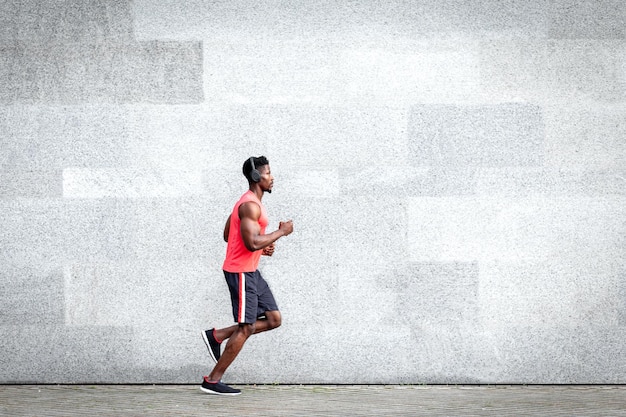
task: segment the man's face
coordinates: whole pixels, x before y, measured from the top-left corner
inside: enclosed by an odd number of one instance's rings
[[[263,191],[271,192],[273,187],[274,177],[272,176],[269,164],[261,166],[258,170],[261,176],[259,183],[258,183]]]

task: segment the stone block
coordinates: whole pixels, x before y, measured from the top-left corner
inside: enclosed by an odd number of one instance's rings
[[[472,166],[526,166],[541,165],[543,156],[544,124],[541,109],[534,105],[518,103],[508,103],[497,105],[472,106],[444,105],[422,105],[413,107],[409,119],[409,136],[413,158],[422,165],[451,167]]]
[[[338,263],[347,262],[361,264],[370,269],[384,264],[388,269],[390,260],[403,259],[407,252],[406,242],[407,208],[405,200],[389,196],[383,201],[367,195],[347,195],[341,200],[332,203],[332,211],[339,213],[333,218],[327,217],[325,224],[321,224],[317,233],[322,235],[330,226],[334,231],[332,235],[326,237],[326,241],[331,248],[338,248],[335,256],[339,255]],[[323,222],[326,211],[320,208],[317,220]]]
[[[621,185],[625,174],[623,170],[575,170],[532,168],[484,168],[476,171],[473,179],[475,194],[494,196],[525,197],[536,195],[579,196],[589,197],[593,196],[602,197],[608,195],[622,195],[626,193],[626,189]]]
[[[127,112],[129,124],[129,139],[126,144],[131,161],[128,165],[150,169],[177,170],[202,170],[210,173],[221,168],[225,163],[222,148],[231,146],[227,138],[221,136],[223,129],[232,129],[234,124],[228,109],[204,105],[184,105],[168,106],[143,104],[132,106]],[[217,175],[213,181],[222,176]]]
[[[490,380],[501,384],[520,383],[536,384],[546,380],[556,384],[569,384],[624,383],[625,364],[622,359],[624,328],[607,327],[589,328],[573,328],[556,326],[544,329],[527,326],[512,326],[501,331],[490,334],[491,347],[495,353],[493,357],[494,371]]]
[[[132,352],[130,348],[133,342],[133,330],[127,327],[109,327],[103,326],[69,327],[51,324],[43,326],[23,325],[1,326],[2,333],[6,336],[0,340],[0,348],[7,365],[0,370],[0,382],[5,383],[40,383],[44,381],[51,383],[114,383],[121,380],[133,381],[132,372],[127,372],[127,365]]]
[[[557,39],[626,39],[626,29],[623,24],[626,19],[626,12],[621,1],[617,0],[598,0],[594,1],[580,0],[560,0],[551,3],[553,11],[549,24],[549,37]]]
[[[497,38],[490,37],[479,39],[477,48],[479,57],[480,73],[480,86],[486,97],[493,101],[511,101],[536,102],[540,100],[549,100],[551,91],[546,88],[547,41],[542,38],[537,39],[517,38]]]
[[[54,270],[39,269],[41,270],[25,267],[15,267],[5,264],[0,274],[0,326],[29,326],[63,324],[65,308],[63,272],[59,269]]]
[[[545,162],[547,166],[559,169],[596,170],[624,170],[626,166],[626,143],[623,139],[626,135],[626,108],[621,104],[610,106],[572,106],[565,108],[561,106],[546,106],[544,111],[546,123]]]
[[[64,200],[62,213],[63,217],[63,226],[60,232],[62,233],[63,265],[78,262],[91,262],[100,263],[117,262],[127,259],[136,259],[137,253],[136,249],[131,243],[132,235],[129,231],[129,225],[125,220],[124,214],[129,210],[124,202],[111,199],[90,200],[86,199],[75,199],[73,200]]]
[[[271,105],[227,106],[212,113],[206,135],[206,140],[217,145],[222,149],[221,156],[230,176],[238,180],[243,162],[251,155],[266,155],[276,176],[276,185],[280,184],[281,175],[302,175],[308,170],[336,170],[338,175],[347,175],[354,169],[369,169],[391,165],[404,165],[408,163],[406,131],[406,110],[383,107],[352,107],[348,106],[328,107],[313,105],[284,105]]]
[[[286,172],[281,179],[281,188],[293,195],[289,198],[303,197],[313,195],[317,199],[337,199],[340,195],[340,183],[338,170],[334,169],[318,169],[312,168],[310,169],[301,169],[294,172]]]
[[[469,384],[477,384],[493,379],[491,374],[494,369],[493,350],[489,343],[489,338],[478,322],[462,321],[456,324],[452,321],[446,324],[422,325],[412,327],[410,341],[407,347],[413,376],[412,383],[434,383],[434,381],[443,381],[447,383],[456,380]]]
[[[280,48],[263,42],[227,44],[218,43],[205,45],[205,67],[210,68],[205,79],[207,99],[211,101],[248,105],[281,105],[288,104],[302,106],[327,104],[343,106],[347,103],[367,103],[371,106],[394,107],[402,108],[415,102],[450,102],[456,100],[466,100],[479,92],[479,64],[474,47],[445,40],[434,42],[396,40],[390,43],[376,44],[366,47],[350,44],[332,43],[322,50],[315,44],[289,43]]]
[[[478,94],[479,90],[479,65],[474,45],[470,43],[460,46],[454,42],[438,41],[440,42],[398,44],[381,48],[352,48],[343,52],[337,69],[344,95],[359,101],[386,103],[408,106],[416,102],[435,103],[463,101]]]
[[[624,228],[623,220],[625,203],[621,197],[587,198],[553,197],[537,197],[522,199],[476,197],[422,198],[411,199],[408,211],[408,235],[410,258],[415,261],[530,260],[551,258],[566,261],[577,258],[614,259],[623,260]]]
[[[453,326],[464,326],[477,322],[479,310],[478,297],[479,291],[478,272],[478,265],[474,263],[410,263],[406,268],[397,270],[392,274],[386,274],[380,277],[380,285],[393,285],[393,291],[397,298],[394,304],[396,309],[396,321],[418,327]]]
[[[117,167],[132,164],[136,159],[134,154],[129,151],[130,133],[128,110],[113,106],[54,107],[46,106],[14,106],[0,107],[0,143],[4,151],[0,154],[0,165],[5,172],[29,172],[61,170],[67,167]]]
[[[63,172],[63,197],[68,198],[157,198],[174,198],[187,197],[201,194],[203,189],[202,184],[202,172],[183,170],[142,171],[134,169],[99,169],[77,168],[66,168]]]
[[[470,168],[439,167],[431,169],[415,170],[406,169],[406,175],[387,178],[390,184],[388,190],[396,195],[406,195],[407,199],[420,196],[429,197],[467,197],[479,195],[490,197],[494,196],[515,198],[522,197],[549,196],[570,197],[574,196],[603,198],[608,195],[625,195],[626,189],[623,184],[626,173],[623,169],[586,169],[582,167],[572,169],[532,167]]]
[[[220,267],[223,254],[222,232],[227,213],[215,217],[212,203],[205,204],[198,200],[171,199],[159,202],[105,199],[37,200],[6,201],[2,204],[0,241],[4,248],[0,255],[1,259],[9,265],[24,266],[59,266],[69,262],[113,262],[121,260],[157,260],[161,259],[180,260],[217,259]]]
[[[222,232],[226,216],[215,216],[212,203],[194,199],[156,199],[120,200],[104,198],[91,200],[77,199],[72,201],[67,210],[67,220],[66,232],[68,259],[87,263],[103,261],[132,260],[144,262],[167,260],[173,261],[208,259],[223,256]]]
[[[105,168],[183,170],[214,170],[220,168],[225,162],[222,156],[222,147],[228,147],[224,137],[213,132],[221,133],[232,128],[231,112],[210,107],[190,105],[176,106],[137,105],[126,108],[111,105],[69,106],[16,106],[0,107],[0,142],[4,151],[0,156],[1,169],[7,171],[43,171],[70,168],[85,168],[100,169]]]
[[[4,250],[1,256],[8,265],[44,267],[59,267],[69,261],[108,261],[136,256],[134,248],[129,245],[128,233],[120,216],[123,211],[114,200],[103,200],[87,203],[79,201],[72,203],[61,200],[31,200],[23,199],[4,204],[3,213],[0,219],[3,229],[1,237]]]
[[[83,103],[138,103],[143,102],[176,104],[201,102],[204,98],[202,83],[202,44],[198,42],[153,41],[144,43],[60,44],[45,45],[23,44],[0,47],[0,81],[9,88],[0,90],[0,104],[45,104],[68,105]]]
[[[204,299],[214,288],[221,293],[227,290],[221,287],[223,277],[220,270],[208,271],[205,265],[199,262],[186,264],[161,262],[159,265],[140,262],[119,264],[80,264],[68,265],[64,270],[66,307],[65,314],[65,323],[69,326],[121,326],[158,327],[160,323],[170,323],[174,316],[178,327],[184,328],[190,323],[197,323],[200,312],[200,305],[204,304]],[[158,304],[153,303],[155,299],[159,300]],[[209,278],[213,276],[218,279]]]
[[[626,73],[624,69],[624,57],[626,53],[626,45],[621,41],[608,40],[604,41],[586,40],[560,40],[558,41],[548,41],[546,49],[546,88],[552,95],[564,100],[578,99],[603,103],[622,103],[626,94]]]
[[[623,42],[619,40],[567,39],[497,39],[485,38],[480,40],[480,53],[481,85],[486,94],[496,100],[542,102],[557,106],[562,110],[576,103],[596,102],[604,104],[622,104],[626,86],[623,64],[625,51]]]
[[[11,0],[3,3],[0,9],[0,44],[31,43],[45,44],[56,43],[72,44],[108,41],[115,42],[127,42],[133,40],[133,20],[131,2],[126,0],[111,2],[96,0],[83,1],[79,0],[56,0],[43,2],[30,0]]]
[[[407,196],[408,198],[420,196],[438,196],[442,197],[451,196],[464,196],[476,194],[480,177],[480,173],[483,168],[479,168],[464,166],[457,167],[451,166],[435,166],[420,172],[414,176],[413,180],[408,182],[405,186],[410,192]]]
[[[62,176],[60,171],[14,171],[0,171],[0,198],[17,198],[21,197],[30,198],[57,198],[62,196]]]
[[[598,261],[594,258],[582,256],[568,261],[558,260],[549,260],[521,262],[481,262],[480,267],[480,278],[479,297],[481,322],[489,329],[504,327],[527,327],[535,329],[564,328],[606,328],[619,326],[619,279],[624,263],[604,260]]]
[[[322,40],[374,41],[396,37],[425,38],[437,33],[452,34],[468,34],[502,32],[516,34],[538,33],[544,36],[552,11],[541,1],[518,2],[510,0],[498,2],[496,8],[491,0],[472,1],[459,0],[408,2],[401,0],[394,0],[383,3],[365,2],[346,4],[323,0],[305,3],[283,3],[278,5],[269,1],[253,3],[239,1],[227,4],[187,1],[184,8],[179,2],[170,1],[152,2],[143,0],[133,2],[133,10],[136,17],[136,35],[142,39],[152,39],[162,37],[197,38],[244,41],[251,39],[268,39],[297,40],[311,38]]]
[[[65,217],[65,208],[59,200],[13,199],[0,200],[0,245],[3,249],[0,253],[0,257],[3,265],[10,265],[15,267],[52,269],[62,264],[67,250],[65,235],[66,226]]]

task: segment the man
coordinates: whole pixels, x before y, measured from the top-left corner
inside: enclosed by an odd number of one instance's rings
[[[265,209],[261,202],[264,192],[271,193],[273,186],[274,178],[271,173],[268,160],[263,156],[250,158],[243,163],[243,174],[248,179],[249,190],[239,199],[225,224],[224,239],[228,244],[223,269],[230,293],[234,319],[237,324],[226,328],[205,330],[202,335],[211,356],[217,363],[210,374],[204,377],[201,388],[205,393],[223,395],[237,395],[241,392],[221,382],[223,374],[238,355],[247,339],[253,334],[274,329],[281,325],[281,316],[271,291],[257,268],[261,255],[272,256],[274,251],[274,242],[280,238],[291,234],[293,230],[292,221],[280,222],[277,230],[266,235],[265,231],[268,221]],[[225,349],[221,354],[221,343],[228,338]]]

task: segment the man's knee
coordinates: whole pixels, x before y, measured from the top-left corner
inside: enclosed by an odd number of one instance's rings
[[[282,319],[281,315],[279,311],[272,311],[270,312],[266,312],[266,317],[268,324],[269,329],[274,329],[282,325]]]
[[[255,324],[241,323],[239,325],[239,330],[241,334],[247,338],[254,334],[255,330]]]

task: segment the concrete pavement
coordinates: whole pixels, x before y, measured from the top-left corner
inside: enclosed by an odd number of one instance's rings
[[[0,385],[0,415],[7,416],[268,416],[626,416],[626,386],[387,386],[244,385],[237,385],[243,392],[237,397],[219,397],[201,393],[199,385]]]

